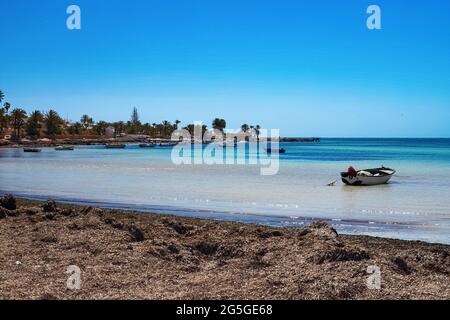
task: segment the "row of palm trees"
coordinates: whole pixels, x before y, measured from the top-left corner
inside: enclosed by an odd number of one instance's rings
[[[258,141],[259,139],[260,132],[261,128],[260,125],[254,125],[242,124],[241,127],[241,131],[245,133],[252,132],[254,132],[257,137]]]
[[[45,113],[38,111],[34,111],[27,115],[26,111],[20,108],[13,109],[11,113],[6,113],[3,107],[0,111],[0,124],[1,122],[0,133],[3,133],[11,127],[13,131],[13,137],[16,139],[22,138],[24,131],[27,136],[35,138],[41,137],[42,131],[48,136],[54,136],[62,133],[63,129],[64,121],[55,110],[50,110]]]
[[[5,102],[0,109],[0,133],[5,133],[10,128],[12,129],[14,138],[19,140],[25,130],[26,135],[32,137],[39,137],[43,129],[46,135],[53,136],[61,133],[63,125],[65,124],[64,120],[60,117],[56,111],[50,110],[44,113],[36,110],[27,115],[27,112],[21,108],[14,108],[10,113],[11,105],[9,102]],[[4,100],[5,94],[0,90],[0,106]]]
[[[144,134],[161,137],[170,137],[173,131],[177,129],[181,121],[177,120],[173,124],[168,121],[164,121],[160,123],[155,123],[151,124],[147,123],[142,124],[139,119],[138,111],[134,107],[130,121],[124,122],[125,121],[112,122],[100,121],[96,122],[89,115],[83,114],[79,121],[72,123],[66,121],[54,110],[49,110],[48,112],[34,111],[29,114],[22,108],[15,108],[10,111],[11,107],[10,103],[4,102],[5,94],[0,90],[0,106],[4,103],[0,110],[0,134],[4,135],[8,132],[12,130],[14,140],[21,139],[24,135],[30,138],[38,138],[43,135],[51,137],[57,135],[104,135],[108,127],[114,127],[116,135],[124,133],[131,134]]]
[[[104,135],[109,127],[114,128],[115,135],[128,134],[143,134],[158,138],[169,138],[175,130],[179,128],[181,121],[176,120],[172,123],[166,120],[159,123],[142,123],[139,118],[138,109],[134,107],[129,121],[126,122],[122,121],[113,122],[99,121],[95,122],[92,117],[86,114],[82,115],[79,121],[73,123],[66,121],[54,110],[49,110],[48,112],[34,111],[29,114],[22,108],[13,108],[10,113],[11,103],[5,102],[0,109],[0,134],[5,134],[11,128],[15,139],[19,139],[25,135],[30,138],[38,138],[43,135],[51,137],[57,135]],[[226,120],[219,118],[215,118],[212,122],[212,128],[220,131],[223,133],[226,127]],[[253,126],[246,124],[241,125],[241,131],[245,133],[250,132],[254,132],[259,139],[260,125]],[[195,126],[194,124],[189,124],[183,128],[193,133]],[[5,95],[1,90],[0,93],[0,106],[2,105]],[[202,125],[202,134],[208,130],[206,125]]]

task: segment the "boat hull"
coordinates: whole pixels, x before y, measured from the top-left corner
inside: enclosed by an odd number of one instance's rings
[[[142,148],[153,148],[157,145],[153,144],[139,144],[139,147]]]
[[[355,185],[353,186],[363,185],[367,186],[372,185],[376,185],[385,184],[391,179],[392,175],[388,175],[390,176],[370,177],[361,177],[355,176],[357,177],[353,177],[347,176],[349,177],[342,177],[342,182],[348,185]]]
[[[24,148],[23,151],[29,153],[36,153],[41,152],[41,149],[29,148]]]
[[[118,145],[106,145],[105,147],[108,149],[123,149],[127,146],[123,144],[124,145],[120,144],[116,144]]]
[[[159,147],[173,147],[177,145],[179,143],[177,142],[169,142],[171,143],[167,142],[169,143],[161,143],[160,142]]]
[[[56,147],[55,150],[58,151],[74,151],[74,147]]]

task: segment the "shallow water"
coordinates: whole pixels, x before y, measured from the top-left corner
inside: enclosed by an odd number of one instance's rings
[[[263,223],[274,225],[300,225],[318,218],[328,219],[340,232],[450,243],[450,139],[324,139],[319,143],[285,143],[280,145],[288,151],[280,157],[280,170],[275,176],[261,176],[258,165],[175,165],[170,161],[171,150],[167,148],[142,149],[135,145],[130,145],[125,149],[112,150],[99,146],[78,147],[72,152],[63,152],[45,147],[41,153],[25,153],[20,149],[0,149],[0,192],[11,192],[29,197],[50,197],[73,202],[92,202],[108,207],[117,207],[239,221]],[[329,182],[339,179],[339,172],[344,170],[350,165],[359,168],[378,167],[382,165],[397,169],[397,174],[389,184],[369,187],[356,187],[344,186],[339,180],[335,187],[325,186]]]

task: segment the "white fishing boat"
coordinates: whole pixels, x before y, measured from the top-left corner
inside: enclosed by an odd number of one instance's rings
[[[383,167],[379,168],[367,169],[356,171],[351,166],[347,172],[341,172],[342,182],[348,185],[358,186],[363,185],[361,186],[374,185],[378,185],[387,183],[396,172],[394,169]]]

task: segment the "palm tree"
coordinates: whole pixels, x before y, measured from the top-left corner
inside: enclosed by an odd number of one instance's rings
[[[34,137],[39,137],[40,133],[40,130],[42,126],[41,123],[44,121],[43,116],[41,112],[36,110],[31,113],[28,119],[26,127],[26,131],[27,135]]]
[[[156,124],[155,129],[158,137],[163,137],[164,130],[164,126],[161,124]]]
[[[86,114],[85,114],[81,117],[80,121],[83,125],[84,128],[87,129],[93,124],[93,119]]]
[[[187,130],[190,133],[191,137],[194,137],[195,131],[197,130],[202,132],[202,137],[203,137],[207,130],[207,126],[205,125],[194,124],[190,124],[183,128],[183,129]]]
[[[7,129],[8,127],[9,117],[5,108],[0,108],[0,133],[3,133],[4,129]]]
[[[12,128],[13,126],[15,139],[20,139],[20,132],[25,123],[25,121],[27,117],[26,111],[20,108],[15,108],[12,112],[10,117]]]
[[[0,89],[0,105],[3,100],[5,96],[5,95]]]
[[[47,131],[47,135],[52,136],[56,135],[61,133],[61,128],[60,126],[64,124],[64,120],[61,118],[57,112],[53,110],[49,110],[46,114],[44,120],[46,127]]]
[[[76,122],[69,126],[68,130],[69,134],[74,135],[79,135],[81,132],[83,126],[82,125],[80,122]]]
[[[11,106],[11,104],[9,102],[5,102],[4,105],[4,107],[6,111],[7,114],[9,110]]]
[[[99,121],[94,127],[95,130],[98,135],[104,135],[106,130],[106,128],[110,125],[107,122],[103,121]]]
[[[181,122],[180,120],[175,120],[174,129],[177,130],[179,125]]]
[[[213,130],[214,129],[221,131],[223,134],[223,132],[226,127],[226,121],[223,119],[215,118],[212,123]]]
[[[75,122],[73,126],[74,126],[74,129],[76,134],[80,134],[82,130],[83,127],[81,123],[79,122]]]
[[[152,135],[153,137],[157,137],[158,135],[157,123],[153,123],[151,124],[152,128]]]
[[[259,142],[260,129],[261,129],[260,125],[256,125],[255,128],[255,133],[257,137],[257,142]]]
[[[241,127],[241,131],[244,132],[244,133],[248,131],[250,127],[249,126],[248,124],[242,124]]]
[[[115,130],[115,134],[117,135],[121,135],[119,134],[123,133],[125,127],[125,123],[123,121],[120,121],[113,123],[113,126]]]
[[[152,126],[148,123],[146,123],[141,126],[142,132],[142,133],[147,135],[151,135],[153,130]]]
[[[164,137],[167,137],[171,135],[171,130],[173,130],[173,126],[172,125],[169,121],[165,120],[160,124],[162,125],[163,133]]]

